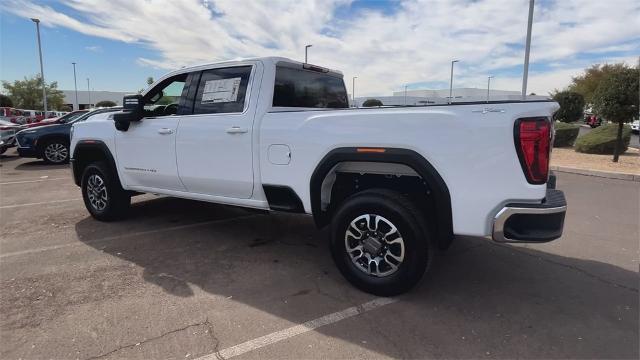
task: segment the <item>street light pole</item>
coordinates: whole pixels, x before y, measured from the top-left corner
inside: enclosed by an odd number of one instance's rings
[[[89,78],[85,79],[87,80],[87,84],[88,96],[89,99],[88,104],[89,104],[89,108],[91,108],[91,95],[90,84],[90,80]]]
[[[531,41],[532,25],[534,9],[534,4],[535,0],[530,0],[529,5],[528,22],[526,39],[525,50],[524,68],[523,72],[522,93],[522,99],[524,100],[526,96],[528,78],[529,62],[530,51]]]
[[[449,100],[449,104],[453,103],[452,102],[452,98],[453,80],[453,74],[454,64],[457,62],[459,62],[459,60],[452,60],[451,63],[450,82]]]
[[[74,110],[79,110],[78,94],[77,90],[76,71],[76,63],[74,62],[72,62],[73,66],[74,78],[75,96],[75,101]]]
[[[308,48],[312,47],[312,45],[306,45],[305,48],[305,64],[308,63]]]
[[[36,18],[31,18],[32,21],[36,24],[37,36],[37,41],[38,45],[39,55],[41,74],[42,83],[43,103],[43,108],[45,115],[45,119],[46,117],[47,105],[46,88],[44,75],[43,68],[43,64],[41,44],[40,34],[39,27],[40,20]]]
[[[492,77],[493,79],[493,76],[488,76],[487,91],[487,101],[486,99],[487,103],[488,103],[490,99],[490,82]]]
[[[356,107],[357,107],[355,99],[355,79],[357,79],[358,78],[354,76],[352,79],[352,98],[353,106]]]

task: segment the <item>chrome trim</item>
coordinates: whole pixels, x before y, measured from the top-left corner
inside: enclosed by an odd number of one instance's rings
[[[492,239],[497,242],[502,243],[519,243],[528,242],[515,239],[511,239],[504,236],[504,226],[509,217],[515,214],[533,214],[540,215],[566,212],[568,206],[564,205],[565,206],[546,208],[510,207],[504,207],[498,212],[494,218],[492,233]]]

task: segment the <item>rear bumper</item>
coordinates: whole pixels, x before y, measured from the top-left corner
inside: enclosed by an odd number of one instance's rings
[[[562,191],[553,189],[547,189],[546,196],[544,200],[540,204],[514,203],[508,204],[500,210],[494,218],[492,236],[493,240],[497,242],[520,242],[539,243],[551,241],[560,237],[562,234],[567,206],[566,200]]]

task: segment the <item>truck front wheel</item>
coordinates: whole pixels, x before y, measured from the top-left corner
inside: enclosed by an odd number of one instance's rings
[[[371,189],[356,194],[347,199],[334,214],[331,227],[331,250],[333,258],[344,277],[359,289],[376,295],[387,296],[395,295],[408,291],[419,281],[432,262],[435,253],[432,239],[421,211],[410,201],[399,193],[385,189]]]
[[[85,206],[91,215],[98,220],[103,221],[110,221],[123,218],[130,205],[131,198],[130,194],[121,187],[116,177],[103,162],[97,162],[91,164],[86,167],[83,173],[81,184],[82,193]]]

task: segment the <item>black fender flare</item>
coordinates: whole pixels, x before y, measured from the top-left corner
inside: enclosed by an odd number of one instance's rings
[[[412,150],[397,148],[366,148],[347,147],[335,149],[326,154],[316,167],[311,177],[310,184],[310,197],[312,214],[317,227],[323,227],[331,221],[329,214],[321,210],[321,189],[322,183],[329,172],[337,163],[348,161],[373,162],[383,162],[407,165],[420,175],[430,188],[436,207],[437,226],[436,233],[438,239],[452,239],[453,233],[451,199],[448,187],[436,169],[420,154]]]
[[[80,155],[82,151],[91,150],[95,151],[96,150],[104,154],[104,159],[117,178],[118,182],[120,182],[115,160],[107,145],[102,140],[81,140],[76,144],[71,158],[70,159],[75,184],[81,186],[82,172],[80,168],[83,164],[78,161]]]

